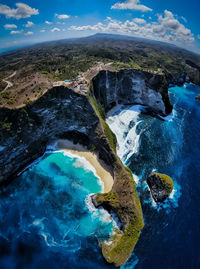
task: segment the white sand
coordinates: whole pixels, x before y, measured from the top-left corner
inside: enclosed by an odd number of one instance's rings
[[[114,181],[113,178],[110,168],[101,160],[99,158],[97,154],[91,152],[86,148],[79,144],[74,144],[74,143],[70,141],[65,139],[66,140],[59,140],[57,144],[57,148],[60,149],[68,151],[79,156],[83,157],[94,167],[99,178],[103,181],[104,185],[104,192],[106,193],[110,191],[111,191],[113,184]]]

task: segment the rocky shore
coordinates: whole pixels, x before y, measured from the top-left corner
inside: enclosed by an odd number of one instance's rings
[[[174,184],[173,185],[173,181],[169,176],[162,174],[156,173],[152,173],[147,179],[147,183],[149,187],[153,198],[155,202],[164,202],[169,196],[173,190]]]
[[[164,76],[149,73],[136,70],[122,70],[119,72],[101,71],[91,82],[91,89],[89,95],[87,96],[76,93],[65,87],[55,87],[51,89],[40,98],[31,104],[19,109],[0,108],[0,138],[1,142],[0,153],[0,185],[7,184],[29,163],[41,156],[45,151],[48,144],[57,139],[67,139],[76,144],[78,143],[86,147],[90,151],[95,151],[99,157],[109,168],[114,179],[114,183],[110,192],[103,194],[97,194],[93,199],[96,206],[102,206],[109,211],[111,210],[116,213],[122,224],[122,228],[111,238],[111,244],[101,243],[103,255],[108,263],[112,263],[119,266],[125,263],[131,254],[137,242],[143,226],[143,218],[141,205],[135,187],[135,183],[131,172],[125,168],[116,153],[116,138],[104,120],[107,111],[117,103],[128,104],[140,104],[145,105],[150,112],[165,115],[169,114],[172,110],[172,106],[169,99],[166,82]]]

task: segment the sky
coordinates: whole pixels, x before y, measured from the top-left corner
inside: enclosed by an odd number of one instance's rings
[[[97,33],[112,33],[145,38],[162,41],[174,44],[200,54],[200,0],[169,0],[165,1],[159,0],[55,0],[24,0],[20,1],[6,0],[0,0],[0,53],[9,49],[47,41],[87,36]]]

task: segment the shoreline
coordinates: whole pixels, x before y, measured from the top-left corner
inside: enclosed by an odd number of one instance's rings
[[[99,158],[97,154],[93,153],[83,146],[79,144],[75,144],[71,141],[66,139],[59,139],[57,142],[57,149],[59,150],[63,150],[67,151],[84,158],[93,166],[96,171],[97,176],[100,178],[103,183],[104,187],[103,193],[107,193],[111,191],[113,186],[114,180],[111,169],[101,160]]]

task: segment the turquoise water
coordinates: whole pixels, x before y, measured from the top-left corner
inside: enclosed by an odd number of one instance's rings
[[[98,210],[94,208],[88,196],[93,193],[98,193],[103,191],[103,186],[99,178],[94,175],[95,171],[85,159],[76,157],[67,152],[61,151],[46,154],[39,163],[34,165],[26,171],[1,193],[0,208],[0,247],[5,248],[5,253],[1,251],[0,260],[0,268],[40,268],[45,265],[49,268],[85,268],[84,263],[93,269],[93,258],[98,254],[100,261],[96,260],[95,263],[103,263],[100,250],[97,239],[102,240],[107,239],[112,232],[114,224],[109,214],[102,209]]]
[[[200,231],[199,227],[200,219],[199,199],[200,189],[199,179],[200,171],[200,145],[199,141],[200,133],[200,103],[194,99],[200,91],[200,87],[190,84],[186,84],[182,87],[174,87],[169,89],[171,100],[174,106],[173,114],[164,120],[141,114],[141,106],[121,107],[106,120],[113,131],[117,135],[118,143],[117,152],[124,164],[131,169],[137,182],[137,189],[142,205],[145,225],[134,252],[126,264],[120,269],[200,269]],[[62,151],[58,152],[47,152],[38,163],[32,166],[6,188],[0,191],[0,268],[11,269],[19,268],[28,269],[42,269],[46,267],[51,269],[91,269],[108,269],[113,267],[105,263],[102,257],[98,241],[107,239],[112,232],[115,225],[110,216],[102,209],[98,210],[94,208],[89,197],[90,194],[102,192],[103,187],[93,168],[82,158],[81,158]],[[173,178],[175,187],[174,191],[164,203],[154,204],[145,180],[150,171],[156,171],[167,174]]]

